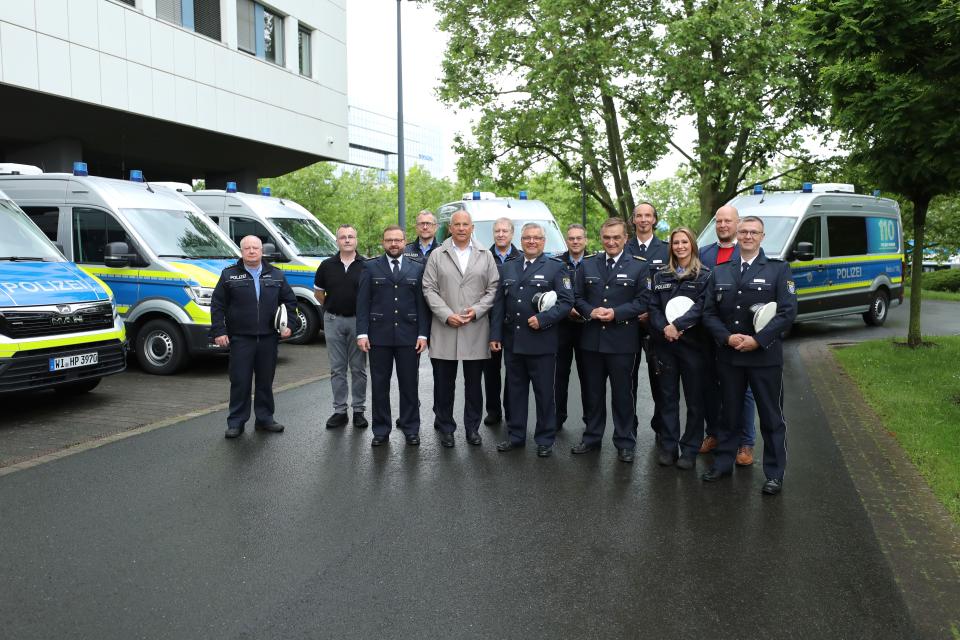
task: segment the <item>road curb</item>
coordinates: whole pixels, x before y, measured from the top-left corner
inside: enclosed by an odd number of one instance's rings
[[[0,468],[0,477],[29,469],[132,437],[170,426],[228,408],[229,402],[222,402],[117,433],[110,434],[31,459],[19,462]],[[274,388],[274,394],[294,389],[330,378],[330,374],[326,373],[278,386]]]
[[[960,636],[960,531],[944,506],[940,503],[892,434],[885,429],[880,419],[866,402],[856,385],[835,359],[828,343],[801,344],[798,349],[842,456],[884,555],[893,572],[919,638],[947,638]]]

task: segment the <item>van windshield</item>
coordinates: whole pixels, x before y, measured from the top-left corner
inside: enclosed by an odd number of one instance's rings
[[[546,234],[544,253],[550,255],[559,255],[567,250],[564,238],[555,221],[539,219],[541,220],[513,220],[514,226],[514,236],[513,245],[522,250],[519,239],[523,225],[529,222],[537,223],[544,227]],[[477,243],[485,247],[493,246],[493,229],[494,221],[486,220],[484,221],[475,221],[473,236]]]
[[[121,209],[130,223],[141,235],[149,246],[158,256],[201,259],[233,259],[239,256],[238,250],[225,238],[218,233],[212,222],[204,216],[193,211],[157,209]]]
[[[6,200],[0,200],[0,260],[9,261],[64,261],[63,257],[37,226],[31,221],[29,217],[11,202]]]
[[[284,241],[293,248],[297,255],[312,257],[330,257],[338,252],[335,238],[314,220],[305,218],[284,218],[270,217],[271,222],[280,230]]]
[[[779,258],[783,252],[796,223],[796,218],[781,216],[768,216],[763,218],[765,235],[761,246],[766,256]],[[699,249],[717,241],[714,220],[712,220],[702,233],[698,241]]]

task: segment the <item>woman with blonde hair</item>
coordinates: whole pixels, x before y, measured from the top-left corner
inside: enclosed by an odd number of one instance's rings
[[[679,227],[670,233],[668,266],[655,274],[649,308],[651,333],[656,358],[659,365],[661,410],[664,422],[664,430],[660,435],[658,461],[663,466],[675,464],[680,469],[693,469],[703,436],[705,372],[707,364],[705,356],[708,337],[701,324],[705,293],[712,271],[700,262],[695,233],[687,227]],[[680,430],[679,402],[681,381],[687,407],[686,426],[682,436]]]

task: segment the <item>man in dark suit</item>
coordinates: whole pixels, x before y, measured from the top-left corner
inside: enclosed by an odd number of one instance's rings
[[[573,285],[562,261],[543,256],[545,241],[545,230],[540,224],[528,223],[520,230],[524,258],[503,264],[499,287],[491,318],[490,346],[493,352],[503,351],[506,364],[506,399],[509,404],[508,419],[508,439],[497,444],[497,451],[504,452],[524,446],[526,438],[529,390],[532,383],[535,397],[537,418],[534,436],[539,457],[551,456],[556,432],[556,414],[553,399],[559,322],[568,315],[573,303]],[[556,294],[556,302],[552,308],[540,311],[537,304],[548,291]]]
[[[556,372],[555,395],[557,431],[561,430],[568,416],[567,408],[570,376],[574,359],[576,360],[578,386],[580,390],[581,402],[581,410],[584,411],[586,406],[586,394],[584,376],[585,367],[580,347],[580,341],[584,320],[575,309],[571,309],[568,317],[561,321],[559,329]],[[572,224],[567,227],[566,236],[567,251],[559,257],[566,269],[571,282],[576,282],[578,274],[585,258],[586,236],[585,228],[580,224]]]
[[[712,270],[719,264],[740,260],[739,246],[736,241],[739,216],[737,209],[730,205],[724,205],[718,209],[715,215],[715,229],[718,241],[700,249],[700,261]],[[700,448],[700,453],[709,453],[716,447],[718,426],[721,419],[721,411],[719,373],[716,367],[716,356],[712,341],[710,341],[710,351],[707,355],[708,367],[705,380],[705,412],[706,436]],[[743,402],[740,443],[737,452],[736,463],[740,466],[749,466],[753,464],[753,451],[755,443],[755,401],[748,385]]]
[[[763,466],[766,480],[761,492],[774,496],[781,492],[786,462],[786,423],[783,414],[783,368],[782,335],[792,325],[797,313],[796,289],[788,263],[766,257],[760,246],[764,236],[762,219],[748,215],[738,225],[740,260],[719,265],[714,272],[714,278],[707,287],[703,323],[718,345],[718,366],[722,396],[722,415],[713,465],[701,478],[709,483],[732,473],[740,437],[739,428],[745,391],[748,384],[753,390],[759,411],[761,432],[764,441]],[[759,332],[754,325],[755,308],[770,302],[776,302],[776,315]]]
[[[669,245],[657,238],[654,232],[658,219],[658,214],[652,203],[644,202],[636,206],[633,213],[633,222],[636,234],[624,247],[627,254],[645,259],[649,269],[651,281],[656,273],[668,265],[669,259]],[[650,426],[658,439],[663,425],[663,420],[658,402],[660,396],[659,381],[656,371],[656,359],[653,353],[653,348],[648,329],[648,316],[646,312],[639,319],[638,328],[643,352],[646,356],[649,384],[654,405]],[[639,376],[640,358],[638,357],[634,365],[631,378],[635,395],[639,387]],[[633,431],[636,436],[639,422],[636,412],[633,419]]]
[[[586,427],[581,442],[571,449],[573,454],[583,454],[600,448],[606,424],[606,389],[608,377],[610,381],[614,429],[613,439],[620,461],[633,463],[636,439],[633,424],[636,408],[636,394],[630,377],[640,349],[640,336],[636,326],[638,315],[646,312],[650,291],[649,269],[644,258],[630,256],[623,249],[626,242],[626,225],[620,218],[609,218],[600,229],[604,251],[586,259],[578,276],[575,291],[575,308],[586,321],[581,338],[581,348],[584,355],[585,369],[590,371],[587,383]]]
[[[400,397],[400,416],[396,424],[404,434],[408,445],[419,445],[418,355],[427,347],[431,317],[425,303],[422,288],[423,264],[416,259],[404,255],[404,232],[399,226],[391,225],[384,230],[382,240],[384,255],[365,262],[358,289],[356,321],[357,345],[364,352],[369,354],[373,412],[372,433],[372,446],[379,446],[388,442],[391,429],[390,383],[395,363]]]
[[[404,247],[403,256],[408,257],[415,258],[425,262],[429,255],[439,244],[435,237],[438,226],[436,218],[430,210],[421,210],[416,217],[416,227],[417,237],[411,242]]]
[[[484,424],[488,426],[500,425],[505,415],[509,419],[509,404],[505,397],[501,402],[501,389],[507,390],[502,381],[501,372],[503,364],[503,356],[501,351],[491,352],[491,357],[483,363],[483,373],[485,405],[487,415],[484,419]],[[514,229],[513,221],[505,217],[501,217],[494,221],[493,228],[494,243],[489,250],[494,257],[498,272],[502,273],[504,265],[520,258],[521,252],[513,245]]]

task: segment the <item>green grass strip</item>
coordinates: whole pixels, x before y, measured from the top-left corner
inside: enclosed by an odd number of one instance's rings
[[[892,432],[941,502],[947,507],[956,522],[960,525],[960,336],[924,337],[930,345],[914,349],[888,339],[866,342],[834,351],[837,359],[858,385],[867,401],[880,416],[886,428]]]
[[[954,292],[947,292],[927,290],[922,290],[922,300],[960,301],[960,293]],[[910,297],[910,287],[905,287],[905,296]]]

